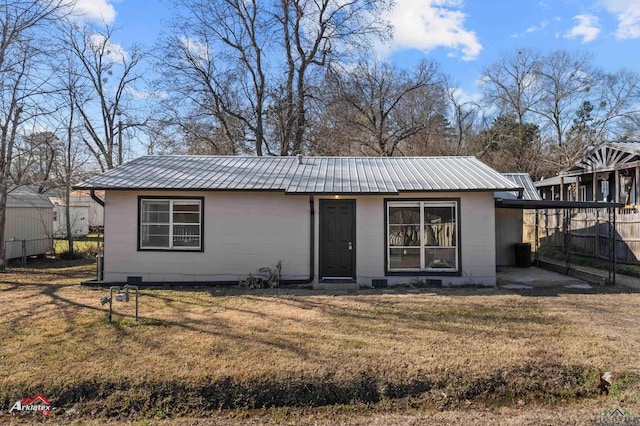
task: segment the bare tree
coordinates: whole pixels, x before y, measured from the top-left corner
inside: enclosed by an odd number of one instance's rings
[[[386,37],[389,29],[379,19],[380,13],[390,5],[383,0],[321,0],[317,1],[303,0],[280,0],[280,8],[276,16],[280,23],[286,59],[284,93],[282,121],[278,123],[280,129],[280,155],[295,155],[302,152],[307,123],[306,108],[312,85],[310,79],[315,67],[324,68],[338,56],[347,54],[355,48],[366,46],[372,38]]]
[[[458,89],[454,88],[448,83],[449,87],[446,92],[448,97],[450,110],[449,115],[451,118],[453,131],[454,145],[454,150],[453,154],[458,155],[463,153],[473,135],[474,126],[479,114],[480,107],[477,103],[469,101],[465,101],[460,98]]]
[[[445,90],[436,64],[431,62],[422,62],[411,72],[400,70],[387,63],[371,63],[361,62],[351,70],[336,70],[329,77],[332,90],[333,103],[338,106],[335,110],[336,116],[327,121],[330,125],[341,124],[340,132],[349,129],[345,133],[353,139],[347,143],[359,146],[361,153],[382,156],[390,156],[402,154],[402,145],[412,153],[424,155],[419,145],[427,143],[431,134],[432,126],[444,117],[445,109]]]
[[[10,172],[10,179],[13,185],[28,185],[37,186],[40,194],[55,186],[55,165],[60,153],[60,146],[61,142],[53,132],[47,131],[42,131],[19,137],[14,147],[14,152]]]
[[[71,0],[8,0],[3,3],[0,13],[0,245],[0,269],[5,269],[4,232],[6,217],[6,205],[9,175],[12,165],[14,150],[20,128],[27,121],[42,112],[35,98],[45,91],[46,76],[44,70],[36,70],[37,66],[43,64],[46,44],[41,38],[45,29],[54,19],[58,19],[70,10]]]
[[[540,101],[532,106],[532,111],[542,118],[541,128],[546,124],[551,125],[555,145],[562,146],[567,133],[573,124],[575,113],[583,102],[589,98],[590,92],[594,86],[593,73],[589,57],[583,54],[572,54],[562,49],[540,58],[540,63],[537,69],[537,90],[540,95]]]
[[[165,100],[166,122],[176,125],[187,140],[202,142],[201,150],[209,144],[208,152],[222,154],[235,154],[246,150],[245,143],[250,142],[256,155],[262,155],[266,142],[264,118],[267,79],[264,64],[266,57],[264,47],[271,35],[272,25],[266,18],[260,2],[236,0],[176,0],[187,14],[178,19],[180,29],[164,40],[160,69],[162,77],[158,82],[160,89],[175,95]]]
[[[86,155],[80,147],[81,143],[77,140],[82,138],[84,124],[78,123],[77,111],[76,104],[81,72],[77,71],[79,66],[72,51],[66,51],[60,59],[61,66],[58,71],[58,81],[60,102],[63,106],[59,111],[57,120],[64,132],[65,140],[60,146],[59,159],[55,164],[55,169],[58,186],[64,189],[66,234],[68,246],[67,250],[70,256],[74,258],[74,237],[72,228],[73,222],[71,211],[71,195],[73,182],[82,178],[84,174],[82,167],[86,160]]]
[[[485,100],[487,104],[497,107],[502,115],[509,114],[515,115],[517,122],[521,124],[525,123],[527,114],[541,101],[541,94],[539,90],[538,78],[540,63],[540,55],[535,51],[528,49],[521,49],[516,52],[500,59],[486,68],[484,71],[483,84]]]
[[[306,112],[314,87],[331,61],[364,44],[373,36],[382,36],[387,29],[376,12],[387,6],[386,0],[274,0],[270,1],[214,0],[176,0],[186,14],[179,18],[174,34],[165,39],[160,67],[163,74],[159,87],[172,95],[165,104],[170,108],[166,118],[177,125],[188,139],[216,145],[215,150],[226,146],[232,153],[249,151],[259,155],[266,153],[284,155],[296,154],[304,150],[305,134],[308,126]]]
[[[640,112],[639,102],[640,98],[640,77],[638,73],[627,70],[621,70],[614,73],[598,72],[594,78],[598,83],[594,94],[593,105],[593,114],[594,118],[593,127],[595,131],[595,140],[600,141],[608,139],[616,139],[622,137],[625,133],[627,124],[635,118]]]
[[[66,33],[64,37],[64,44],[73,54],[74,59],[77,63],[77,77],[73,89],[75,109],[83,124],[83,141],[97,162],[102,172],[111,169],[123,162],[123,133],[126,129],[143,125],[146,120],[137,118],[131,113],[132,93],[135,89],[136,82],[142,78],[138,68],[145,54],[139,46],[133,46],[127,50],[112,42],[113,28],[108,27],[100,28],[92,26],[81,27],[74,23],[69,23],[66,27]]]

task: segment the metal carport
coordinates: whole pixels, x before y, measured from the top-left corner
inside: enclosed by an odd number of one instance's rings
[[[539,200],[509,199],[503,198],[496,198],[495,203],[496,208],[502,208],[526,210],[541,210],[554,209],[563,210],[563,227],[565,254],[565,271],[568,275],[571,270],[571,233],[566,231],[571,231],[571,216],[574,209],[601,209],[606,208],[608,217],[608,233],[609,249],[607,258],[608,268],[608,283],[615,286],[616,264],[616,209],[624,207],[624,203],[595,202],[573,201]],[[539,266],[539,232],[538,214],[535,215],[535,265]]]

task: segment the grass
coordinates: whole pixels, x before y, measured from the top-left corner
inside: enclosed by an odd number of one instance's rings
[[[75,252],[85,257],[95,256],[98,250],[98,247],[102,245],[103,237],[101,234],[90,234],[86,236],[74,238],[74,252]],[[67,252],[69,248],[67,239],[54,239],[54,253],[60,254]]]
[[[0,361],[0,407],[9,407],[17,400],[40,393],[52,399],[56,410],[50,419],[104,422],[107,417],[141,422],[169,418],[168,423],[192,424],[194,418],[213,418],[218,425],[248,421],[286,423],[406,423],[426,418],[428,423],[487,423],[500,418],[500,413],[522,420],[557,419],[546,424],[565,424],[568,417],[552,417],[554,407],[577,421],[592,421],[594,415],[615,404],[640,413],[640,367],[636,361],[640,346],[640,295],[609,289],[597,294],[520,295],[500,289],[433,289],[365,290],[355,293],[336,294],[297,289],[245,290],[230,288],[143,290],[140,299],[140,326],[133,325],[133,303],[114,303],[114,321],[110,324],[98,300],[108,291],[77,286],[80,280],[92,277],[95,266],[84,262],[42,263],[25,268],[13,268],[0,276]],[[598,396],[595,377],[604,370],[613,372],[615,382],[610,396]]]

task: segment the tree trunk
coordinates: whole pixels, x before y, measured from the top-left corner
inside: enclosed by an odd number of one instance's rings
[[[7,189],[6,180],[0,176],[0,242],[2,245],[0,248],[0,271],[4,271],[6,268],[6,252],[5,231],[6,215],[7,193]]]
[[[70,194],[71,190],[70,185],[68,180],[67,182],[65,192],[65,209],[66,223],[66,227],[68,246],[68,251],[71,259],[73,258],[74,252],[74,238],[72,230],[70,202]]]

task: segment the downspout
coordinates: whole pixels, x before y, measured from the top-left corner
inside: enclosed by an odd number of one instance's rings
[[[310,209],[310,258],[309,260],[310,264],[310,268],[309,277],[304,284],[308,284],[314,281],[315,261],[315,231],[314,227],[315,223],[315,216],[314,197],[311,195],[309,199]],[[614,217],[614,225],[615,223],[615,215]]]
[[[103,200],[95,194],[95,189],[91,189],[90,192],[90,194],[91,198],[104,208],[105,204],[104,200]]]
[[[309,284],[313,282],[315,275],[314,276],[315,268],[315,209],[314,198],[311,194],[309,197],[310,225],[309,223],[310,228],[309,232],[310,242],[310,250],[309,263],[310,265],[309,278],[302,280],[282,280],[281,283],[284,284]]]
[[[104,216],[104,210],[105,204],[104,200],[97,196],[94,189],[90,189],[90,197],[103,208],[103,233],[102,254],[100,248],[100,242],[98,237],[98,244],[97,267],[97,281],[102,281],[104,278]],[[136,301],[137,304],[137,298]]]

